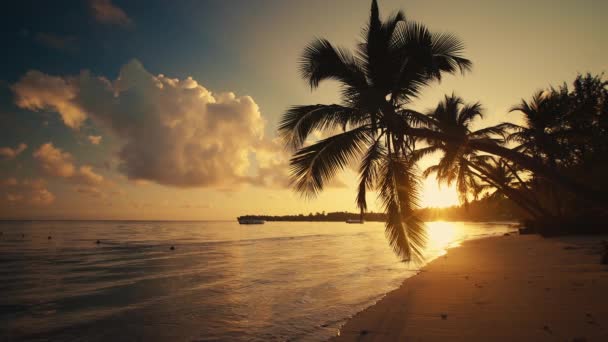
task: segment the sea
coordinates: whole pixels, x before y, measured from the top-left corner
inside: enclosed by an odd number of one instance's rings
[[[428,242],[423,263],[404,263],[395,256],[385,237],[383,223],[346,224],[341,222],[268,222],[262,225],[240,225],[235,221],[201,222],[69,221],[2,221],[0,227],[0,341],[323,341],[335,336],[348,318],[373,304],[408,278],[416,274],[424,264],[446,253],[449,248],[457,248],[463,241],[508,233],[516,229],[511,222],[427,222]]]

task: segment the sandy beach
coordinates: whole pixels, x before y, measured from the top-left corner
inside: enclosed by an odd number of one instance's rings
[[[340,334],[334,341],[608,341],[608,266],[600,264],[600,241],[607,237],[571,237],[544,239],[538,236],[511,235],[471,241],[449,250],[448,254],[433,261],[417,275],[404,281],[401,287],[387,295],[375,305],[352,317],[342,328]]]

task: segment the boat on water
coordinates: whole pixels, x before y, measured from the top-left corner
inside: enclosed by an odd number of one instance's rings
[[[254,218],[250,218],[238,217],[237,219],[240,225],[241,224],[246,225],[259,224],[263,224],[266,222],[263,220]]]
[[[364,222],[364,220],[358,219],[347,219],[346,222],[348,224],[363,224]]]

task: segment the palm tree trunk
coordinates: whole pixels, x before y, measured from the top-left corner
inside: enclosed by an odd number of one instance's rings
[[[516,189],[512,188],[506,184],[501,184],[500,180],[495,179],[492,175],[489,174],[483,169],[472,163],[468,162],[466,164],[481,174],[475,174],[479,177],[482,176],[484,181],[488,182],[494,186],[506,195],[510,199],[530,213],[535,217],[551,215],[547,211],[538,204],[528,198],[520,193]]]
[[[513,192],[508,190],[511,188],[499,184],[491,179],[484,176],[480,174],[474,173],[474,175],[491,185],[495,187],[499,191],[503,193],[508,199],[512,201],[518,206],[529,214],[531,217],[536,218],[542,216],[537,211],[531,208],[528,204],[523,201]]]

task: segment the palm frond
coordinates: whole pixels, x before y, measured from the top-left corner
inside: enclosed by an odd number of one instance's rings
[[[390,244],[397,255],[405,261],[418,261],[423,259],[423,249],[426,243],[426,228],[423,222],[415,215],[414,210],[418,205],[419,184],[411,165],[405,159],[392,156],[385,158],[380,171],[382,177],[379,196],[382,201],[387,217],[385,232]]]
[[[347,124],[352,123],[357,124],[363,120],[364,115],[356,109],[333,104],[334,105],[320,105],[294,106],[287,110],[281,119],[278,129],[280,135],[287,145],[295,149],[300,148],[311,133],[316,130],[332,130],[338,128],[345,128]]]
[[[375,188],[378,181],[378,173],[381,160],[386,157],[386,150],[381,141],[382,136],[379,136],[369,148],[365,154],[359,168],[359,173],[360,173],[357,197],[357,206],[363,211],[367,210],[366,191]]]
[[[470,138],[483,138],[488,137],[492,135],[498,135],[504,138],[502,139],[507,139],[508,136],[507,131],[512,129],[516,125],[509,123],[505,122],[497,125],[488,127],[471,132]]]
[[[329,79],[333,79],[342,82],[344,85],[356,88],[366,85],[366,81],[364,73],[357,58],[346,49],[336,48],[326,39],[316,39],[305,48],[300,61],[300,69],[302,77],[307,80],[312,88],[317,88],[321,81]]]
[[[414,163],[418,162],[419,161],[426,156],[430,155],[438,151],[439,151],[443,150],[441,146],[432,145],[427,147],[417,149],[411,152],[409,156],[409,160]]]
[[[477,102],[472,104],[465,104],[461,109],[459,113],[457,122],[461,125],[465,126],[471,123],[476,117],[483,118],[483,109],[481,103]]]
[[[470,71],[472,67],[472,63],[470,60],[463,57],[464,49],[465,47],[463,42],[455,35],[447,33],[441,33],[437,34],[433,34],[431,38],[432,42],[432,52],[436,69],[436,78],[441,80],[441,76],[440,72],[455,73],[458,69],[463,75],[466,71]]]
[[[363,152],[366,146],[370,142],[369,129],[366,127],[360,127],[328,138],[320,141],[312,145],[302,148],[296,152],[290,161],[290,166],[291,182],[297,191],[308,197],[313,197],[323,190],[324,184],[328,181],[340,170],[341,170]]]

